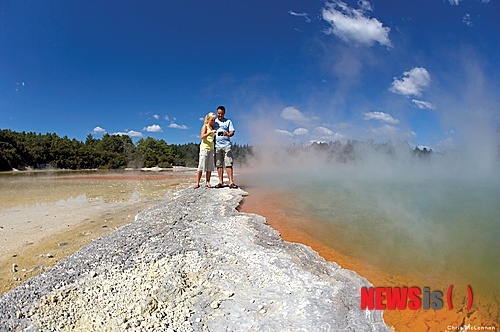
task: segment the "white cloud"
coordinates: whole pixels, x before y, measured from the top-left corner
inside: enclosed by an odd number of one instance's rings
[[[464,0],[448,0],[449,3],[453,6],[453,5],[457,6]],[[477,0],[484,4],[487,4],[491,1],[489,0]]]
[[[308,122],[309,120],[302,112],[293,107],[286,107],[286,108],[282,110],[281,115],[280,113],[281,118],[286,119],[284,120],[290,121],[296,124],[302,124]]]
[[[143,135],[142,133],[137,131],[131,130],[124,132],[116,132],[111,135],[127,135],[131,137],[142,137]]]
[[[390,115],[386,113],[382,112],[368,112],[363,115],[365,115],[364,119],[367,120],[378,120],[384,122],[390,123],[391,124],[395,124],[399,123],[399,120],[395,119]]]
[[[323,136],[330,136],[334,135],[334,132],[329,129],[325,127],[323,127],[319,126],[321,127],[316,127],[314,130],[315,133],[320,135]]]
[[[463,23],[469,27],[472,27],[473,25],[470,14],[466,13],[468,14],[465,14],[462,20]]]
[[[165,115],[164,118],[166,121],[169,121],[170,119],[168,115]]]
[[[294,135],[288,131],[285,130],[275,129],[275,133],[277,133],[279,135],[288,137],[292,137]]]
[[[155,124],[148,126],[143,129],[144,130],[148,132],[162,132],[162,130],[161,126],[157,125],[158,124]]]
[[[95,134],[99,134],[107,132],[106,131],[106,130],[99,126],[97,126],[93,129],[93,133]]]
[[[310,20],[307,13],[298,13],[293,11],[289,11],[288,14],[293,15],[291,16],[304,17],[306,21],[306,22],[310,22]]]
[[[180,125],[173,122],[168,125],[168,128],[178,129],[185,130],[189,128],[185,125]]]
[[[19,91],[20,88],[24,88],[25,87],[25,83],[24,81],[22,82],[16,82],[16,86],[17,86],[15,90],[16,92]]]
[[[295,136],[304,136],[308,134],[309,132],[307,129],[303,128],[298,128],[291,132],[286,130],[278,129],[274,129],[275,133],[281,136],[287,137],[291,138]]]
[[[158,120],[160,118],[158,114],[154,114],[153,117],[154,119]]]
[[[358,3],[358,5],[361,7],[359,8],[365,12],[372,11],[373,11],[371,4],[368,0],[359,0]]]
[[[334,132],[326,127],[320,126],[313,129],[314,133],[320,136],[320,138],[324,140],[331,141],[343,140],[346,137],[342,135]]]
[[[307,135],[309,132],[306,128],[298,128],[293,131],[293,133],[294,135],[301,136]]]
[[[127,133],[127,135],[131,136],[132,137],[142,137],[143,135],[142,133],[137,131],[131,130],[130,129]]]
[[[420,109],[428,109],[435,110],[436,108],[432,103],[425,101],[424,101],[413,99],[412,102]]]
[[[423,89],[429,86],[431,81],[430,75],[426,69],[422,67],[416,67],[403,73],[403,78],[401,79],[394,78],[392,85],[389,90],[394,93],[406,96],[414,95],[416,96],[420,96]]]
[[[325,33],[335,35],[346,42],[353,41],[360,44],[370,46],[377,42],[388,47],[392,46],[389,36],[390,28],[386,27],[377,19],[368,17],[365,12],[372,11],[371,2],[364,0],[358,2],[360,9],[354,9],[350,7],[345,3],[339,0],[335,0],[331,3],[327,3],[325,8],[322,11],[322,18],[332,26]]]

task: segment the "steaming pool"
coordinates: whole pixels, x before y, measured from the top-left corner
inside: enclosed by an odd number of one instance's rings
[[[327,174],[314,174],[301,175],[288,173],[283,176],[264,172],[252,175],[253,185],[279,191],[279,195],[285,196],[289,214],[301,220],[300,229],[340,253],[371,264],[391,276],[412,275],[418,282],[417,286],[389,282],[384,286],[400,287],[409,286],[428,287],[445,292],[453,284],[455,306],[464,305],[467,286],[473,288],[475,308],[481,307],[494,318],[498,317],[500,297],[500,263],[498,257],[500,249],[500,177],[490,178],[484,181],[441,177],[410,177],[404,178],[359,176],[352,173],[334,172]]]

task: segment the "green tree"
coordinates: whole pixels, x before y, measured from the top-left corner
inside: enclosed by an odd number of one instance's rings
[[[198,163],[199,153],[199,144],[193,143],[186,143],[188,144],[176,145],[172,146],[173,150],[173,165],[177,166],[196,167]]]
[[[173,151],[172,146],[169,146],[166,141],[162,140],[163,139],[157,140],[148,136],[146,139],[141,138],[137,143],[137,156],[139,161],[143,163],[144,167],[152,167],[156,166],[165,168],[172,167],[173,157]]]
[[[19,134],[10,130],[0,130],[0,171],[8,171],[14,168],[22,168],[27,164],[25,158],[26,157],[25,148],[22,140]]]
[[[128,163],[134,157],[135,147],[131,138],[127,135],[110,135],[106,133],[100,141],[96,143],[96,148],[99,153],[101,158],[100,167],[107,169],[116,169],[125,167]]]

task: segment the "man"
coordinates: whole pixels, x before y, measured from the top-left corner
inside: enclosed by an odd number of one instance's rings
[[[229,187],[234,189],[239,187],[234,183],[233,174],[233,156],[231,150],[231,144],[230,137],[234,136],[235,130],[231,120],[225,118],[225,113],[226,111],[224,106],[218,106],[217,111],[217,118],[213,127],[217,132],[216,136],[215,147],[216,152],[215,159],[219,179],[219,183],[214,188],[220,188],[224,187],[223,176],[225,166],[229,182]]]

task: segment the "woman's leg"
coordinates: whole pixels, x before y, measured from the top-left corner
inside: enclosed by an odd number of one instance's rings
[[[196,183],[195,188],[199,188],[200,185],[199,185],[202,175],[202,171],[197,171],[196,176]]]
[[[207,171],[206,174],[206,185],[207,187],[211,187],[210,181],[211,177],[211,171]]]

